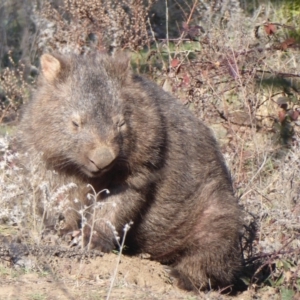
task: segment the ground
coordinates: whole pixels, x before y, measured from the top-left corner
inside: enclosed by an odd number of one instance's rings
[[[227,295],[221,295],[217,292],[212,292],[196,294],[191,292],[187,292],[179,289],[173,285],[164,266],[147,258],[122,256],[118,265],[118,254],[111,253],[97,258],[81,261],[75,261],[68,258],[52,258],[48,265],[48,270],[26,270],[22,268],[11,267],[9,262],[1,261],[0,268],[0,300],[26,299],[30,300],[79,299],[117,299],[172,299],[176,300],[211,299],[228,299]],[[247,291],[233,298],[240,300],[248,300],[252,299],[251,292]],[[117,273],[113,287],[109,296],[108,295],[112,278],[117,267]],[[26,259],[35,261],[34,256]]]

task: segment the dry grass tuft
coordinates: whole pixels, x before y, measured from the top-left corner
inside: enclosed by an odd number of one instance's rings
[[[6,68],[1,72],[0,83],[0,123],[5,122],[5,123],[13,121],[16,119],[16,113],[20,108],[23,103],[28,99],[30,86],[24,79],[24,64],[17,65],[13,60],[11,56],[8,56],[11,66]]]

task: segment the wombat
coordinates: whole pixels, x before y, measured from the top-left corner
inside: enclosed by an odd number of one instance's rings
[[[188,289],[200,289],[226,287],[234,282],[241,269],[241,255],[239,240],[242,227],[241,210],[235,197],[229,172],[211,131],[186,108],[156,84],[142,76],[134,74],[129,66],[129,59],[125,54],[117,53],[113,57],[105,54],[94,53],[84,56],[72,54],[65,55],[57,54],[43,54],[40,60],[41,68],[37,88],[30,103],[25,108],[20,127],[23,146],[34,157],[40,152],[46,169],[55,170],[61,183],[74,182],[78,187],[72,190],[72,195],[81,201],[81,205],[92,206],[94,200],[87,196],[92,186],[95,193],[99,193],[97,200],[98,208],[87,214],[87,224],[80,224],[82,218],[74,201],[69,205],[75,205],[65,216],[66,225],[63,229],[63,233],[81,228],[85,243],[106,253],[117,247],[116,232],[122,239],[124,226],[132,221],[132,225],[127,234],[125,244],[130,252],[151,254],[151,258],[170,266],[171,273],[177,280],[179,286]],[[107,189],[110,193],[100,193],[101,189]]]

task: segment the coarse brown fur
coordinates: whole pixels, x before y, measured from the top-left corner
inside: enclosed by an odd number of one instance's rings
[[[41,74],[32,100],[26,107],[20,127],[23,146],[33,155],[41,153],[46,169],[55,170],[56,183],[76,182],[77,186],[68,197],[79,198],[81,203],[69,202],[74,207],[64,214],[66,224],[63,233],[77,229],[81,220],[78,211],[83,202],[87,207],[92,204],[91,198],[86,196],[89,191],[88,183],[98,192],[108,188],[109,194],[101,193],[97,200],[101,204],[83,227],[83,234],[92,247],[108,252],[116,247],[115,235],[112,229],[112,224],[122,238],[124,224],[134,221],[125,242],[131,252],[147,252],[154,259],[172,266],[172,274],[179,278],[179,286],[190,289],[194,288],[223,287],[229,285],[234,281],[241,268],[241,255],[239,247],[239,237],[242,225],[241,210],[233,193],[231,178],[217,144],[210,130],[175,99],[154,83],[131,72],[127,57],[119,53],[112,57],[97,53],[86,56],[46,54],[41,57]]]

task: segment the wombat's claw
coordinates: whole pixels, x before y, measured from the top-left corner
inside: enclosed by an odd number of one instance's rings
[[[173,274],[173,269],[169,266],[163,265],[163,268],[165,272],[165,278],[166,282],[167,282],[172,285],[176,285],[177,281],[176,277]]]
[[[73,230],[75,231],[68,233],[72,236],[69,237],[71,237],[69,246],[72,247],[76,247],[80,248],[82,237],[82,231],[80,230]]]

